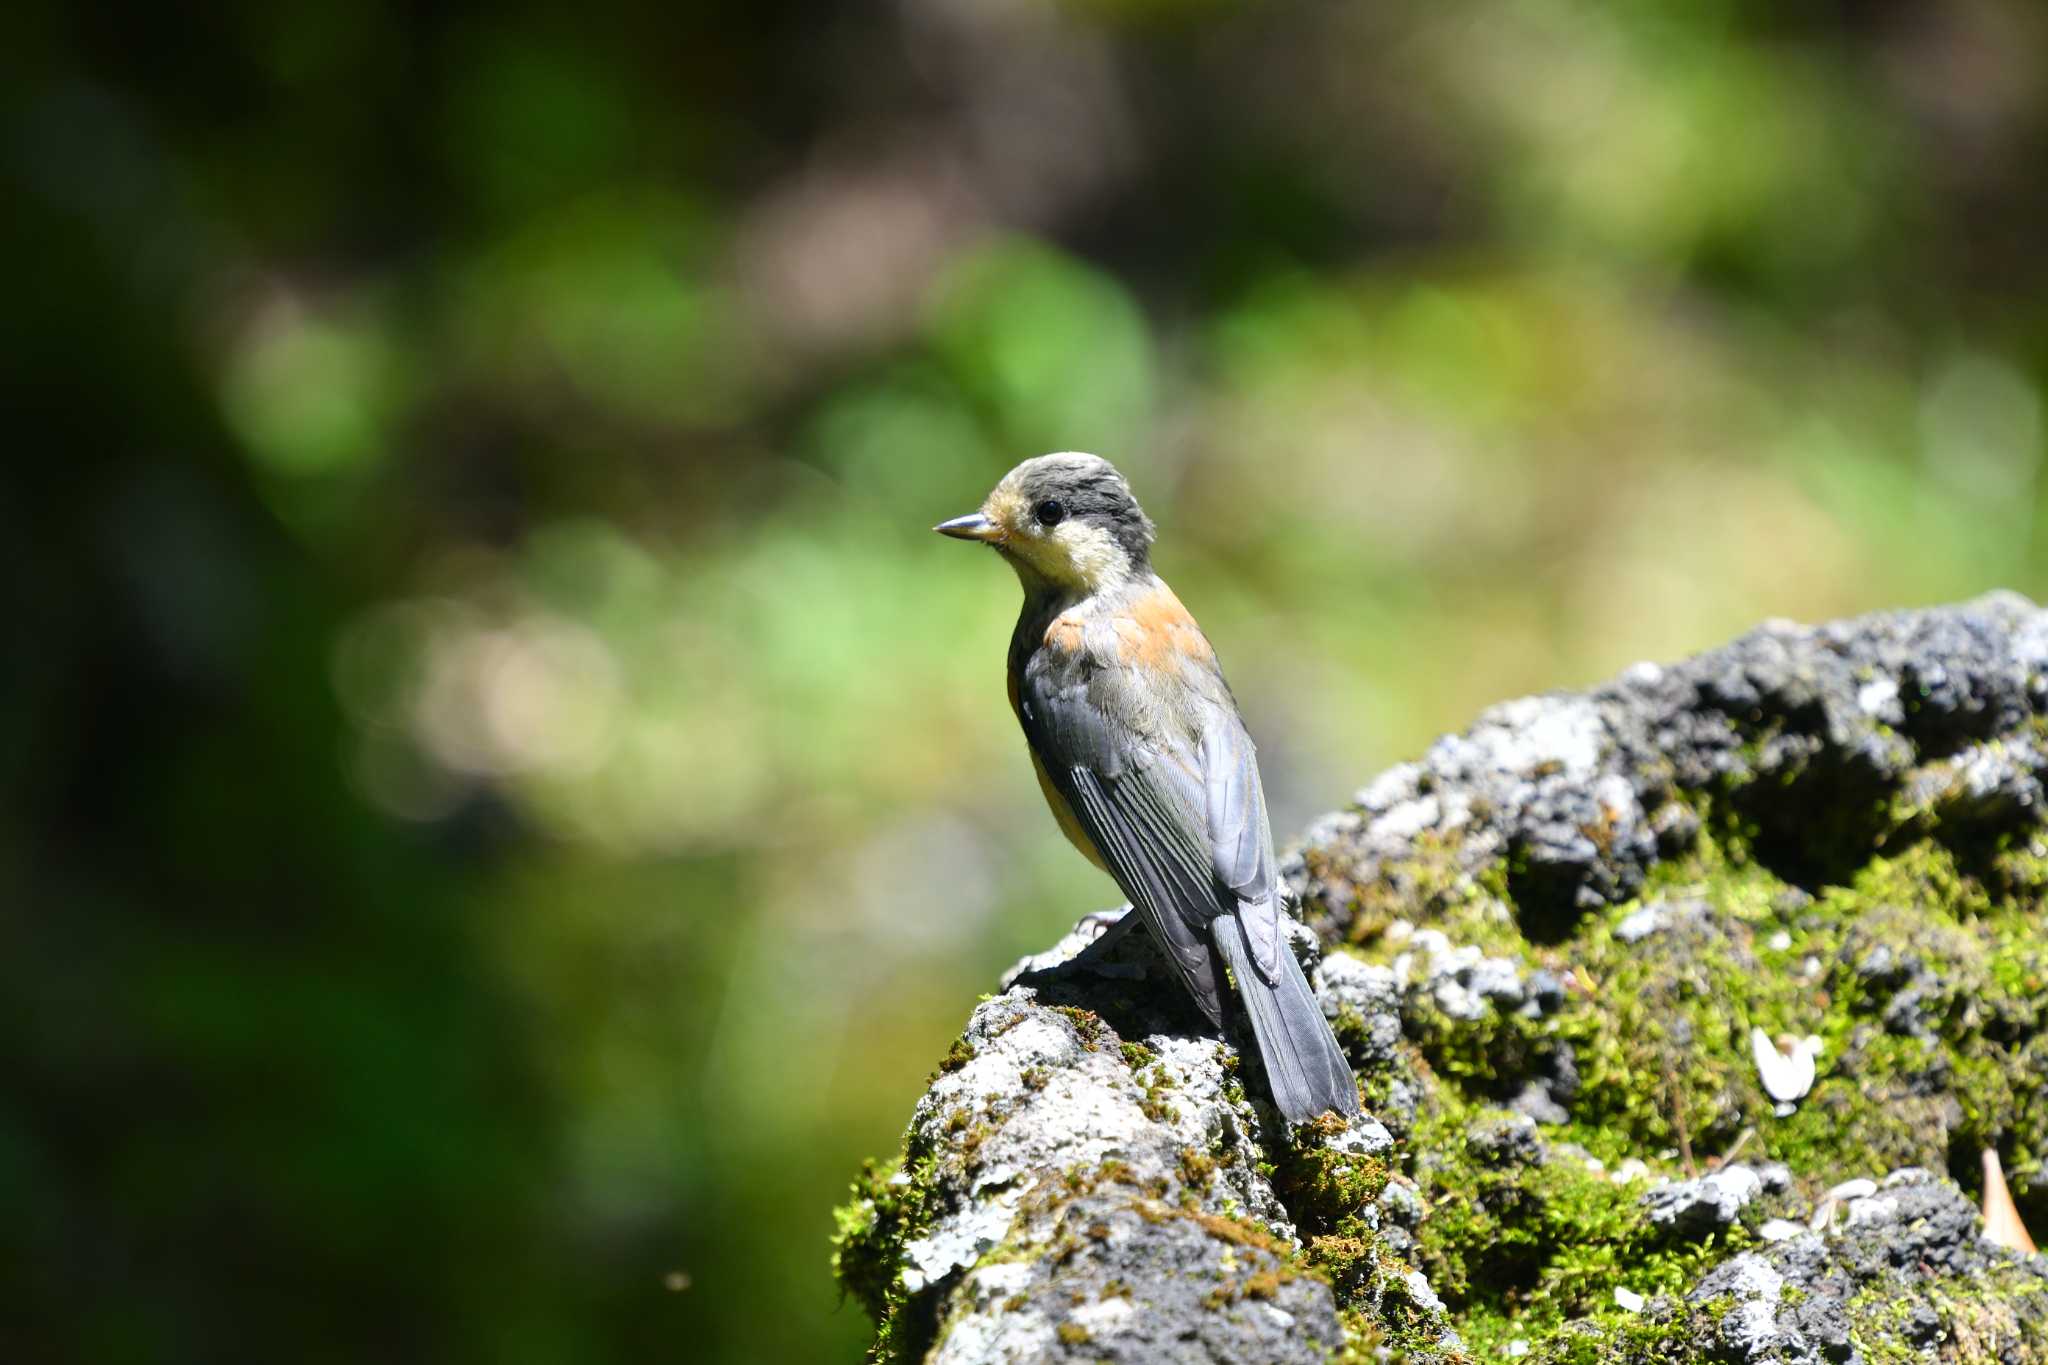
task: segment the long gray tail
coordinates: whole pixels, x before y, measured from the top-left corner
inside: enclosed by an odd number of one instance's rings
[[[1236,915],[1225,915],[1212,920],[1212,938],[1235,979],[1247,1009],[1276,1103],[1288,1123],[1300,1123],[1330,1109],[1346,1117],[1362,1112],[1354,1077],[1304,974],[1290,952],[1282,947],[1278,979],[1270,985],[1259,975]]]

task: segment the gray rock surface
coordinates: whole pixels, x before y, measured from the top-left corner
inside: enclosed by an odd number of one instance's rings
[[[897,1320],[934,1362],[1029,1361],[1062,1356],[1109,1361],[1324,1361],[1343,1341],[1331,1285],[1300,1271],[1297,1228],[1263,1163],[1291,1146],[1269,1105],[1251,1100],[1237,1079],[1237,1048],[1204,1034],[1148,939],[1133,934],[1113,951],[1110,977],[1055,978],[1016,986],[978,1006],[952,1055],[917,1106],[905,1146],[911,1161],[890,1182],[901,1192],[916,1186],[921,1215],[892,1250],[904,1303]],[[1369,1118],[1297,1139],[1337,1175],[1382,1161],[1396,1144],[1386,1127]],[[1378,1289],[1423,1326],[1419,1340],[1444,1336],[1443,1309],[1419,1274],[1399,1266]],[[1369,972],[1326,994],[1334,1011],[1345,997],[1398,1021],[1390,981]],[[1090,944],[1098,927],[1084,921],[1059,947],[1018,966],[1042,972]]]
[[[1741,1213],[1763,1189],[1763,1177],[1747,1166],[1732,1164],[1701,1178],[1670,1183],[1647,1192],[1641,1199],[1651,1223],[1675,1236],[1696,1236],[1735,1226]]]
[[[1892,797],[1909,794],[1941,819],[2011,821],[2038,813],[2044,758],[2020,732],[2048,696],[2048,616],[2017,595],[2000,592],[1954,608],[1884,614],[1813,627],[1771,622],[1721,648],[1674,665],[1639,664],[1590,693],[1527,697],[1491,708],[1464,734],[1441,738],[1421,759],[1392,768],[1359,791],[1355,807],[1316,821],[1286,869],[1314,924],[1339,938],[1378,877],[1401,877],[1420,851],[1444,847],[1467,874],[1501,862],[1511,869],[1507,889],[1526,933],[1538,941],[1560,939],[1585,910],[1629,898],[1659,858],[1686,847],[1697,832],[1697,817],[1675,795],[1710,788],[1729,790],[1758,830],[1758,853],[1804,882],[1836,872],[1866,851]]]
[[[2001,1335],[2016,1346],[2028,1336],[2048,1329],[2048,1259],[2023,1260],[1982,1240],[1978,1211],[1951,1181],[1917,1169],[1892,1173],[1879,1192],[1851,1201],[1847,1229],[1809,1233],[1739,1254],[1706,1274],[1686,1297],[1703,1310],[1702,1348],[1708,1334],[1734,1361],[1807,1365],[1858,1359],[1857,1337],[1872,1345],[1883,1337],[1901,1349],[1940,1358],[1935,1348],[1954,1335],[1940,1308],[1941,1298],[1996,1271],[2015,1278],[2003,1295],[2014,1307],[2001,1315],[1994,1301],[1981,1324],[1986,1359],[1997,1359]]]

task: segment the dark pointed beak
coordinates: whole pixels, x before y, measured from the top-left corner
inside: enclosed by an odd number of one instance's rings
[[[940,534],[964,540],[990,542],[1000,538],[1000,528],[980,511],[939,523],[932,529]]]

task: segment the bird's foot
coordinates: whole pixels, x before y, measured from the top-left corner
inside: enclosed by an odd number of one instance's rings
[[[1088,975],[1116,979],[1143,980],[1144,970],[1140,963],[1108,960],[1110,953],[1140,920],[1138,913],[1127,903],[1118,909],[1093,913],[1084,917],[1076,927],[1091,926],[1097,930],[1095,937],[1081,952],[1055,965],[1020,973],[1011,984],[1036,985]]]
[[[1077,921],[1076,929],[1087,925],[1095,930],[1096,937],[1090,947],[1101,947],[1115,942],[1131,929],[1137,921],[1133,906],[1127,902],[1117,908],[1089,913]]]

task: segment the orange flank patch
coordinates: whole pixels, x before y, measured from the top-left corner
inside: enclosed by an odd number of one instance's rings
[[[1190,658],[1205,662],[1214,656],[1210,646],[1190,614],[1170,588],[1163,584],[1132,603],[1128,615],[1114,622],[1121,662],[1142,668],[1163,669]]]

